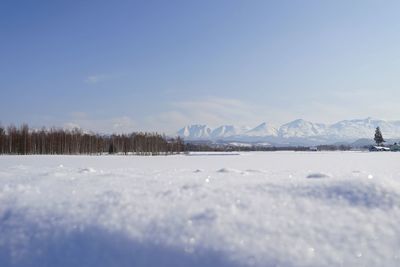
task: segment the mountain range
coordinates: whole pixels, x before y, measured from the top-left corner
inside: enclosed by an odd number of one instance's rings
[[[267,142],[272,145],[312,145],[342,143],[351,143],[361,139],[369,142],[373,139],[376,127],[380,127],[384,138],[391,139],[400,139],[400,121],[388,121],[370,118],[365,119],[345,120],[332,124],[316,123],[300,119],[284,124],[279,127],[269,123],[264,122],[253,128],[245,126],[240,127],[232,125],[224,125],[216,128],[212,128],[206,125],[195,124],[186,126],[178,131],[177,135],[188,141],[238,142],[247,143]]]

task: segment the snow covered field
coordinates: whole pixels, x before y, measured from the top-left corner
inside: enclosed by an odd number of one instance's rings
[[[0,156],[0,266],[119,266],[194,266],[198,267],[243,266],[400,266],[400,153],[310,152],[277,152],[273,153],[246,153],[231,156],[215,155],[141,157],[137,156]]]

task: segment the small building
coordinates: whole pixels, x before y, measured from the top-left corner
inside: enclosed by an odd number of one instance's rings
[[[369,149],[369,151],[375,152],[382,151],[391,151],[391,149],[387,147],[379,146],[371,146]]]

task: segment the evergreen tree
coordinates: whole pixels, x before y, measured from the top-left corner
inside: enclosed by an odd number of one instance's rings
[[[381,127],[377,127],[375,133],[374,140],[378,146],[383,144],[386,141],[383,138],[380,128]]]

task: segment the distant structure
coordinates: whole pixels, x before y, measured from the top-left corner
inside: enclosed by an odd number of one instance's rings
[[[375,131],[374,140],[376,144],[375,146],[372,146],[368,149],[371,151],[385,151],[400,152],[400,145],[396,142],[392,145],[384,146],[383,143],[386,142],[383,137],[381,132],[380,127],[377,127]]]
[[[397,142],[395,143],[391,146],[390,147],[391,151],[398,152],[400,152],[400,144],[398,144]]]
[[[372,152],[387,151],[391,151],[391,149],[387,147],[379,146],[371,146],[369,150]]]

